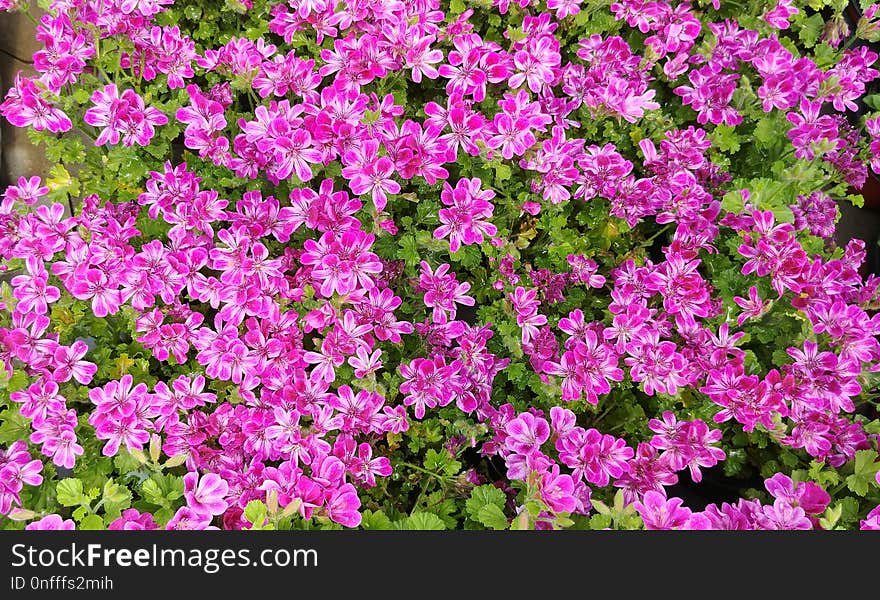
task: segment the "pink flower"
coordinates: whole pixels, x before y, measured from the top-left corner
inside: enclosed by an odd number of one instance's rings
[[[527,344],[538,332],[538,327],[547,324],[547,317],[538,313],[538,308],[541,304],[537,297],[537,289],[533,289],[527,290],[521,286],[517,286],[510,298],[511,302],[516,313],[516,319],[517,323],[521,328],[521,340],[523,344]]]
[[[432,317],[434,323],[441,324],[445,323],[450,319],[454,319],[457,311],[456,304],[460,304],[468,306],[473,306],[475,302],[474,298],[466,295],[471,286],[468,282],[458,283],[455,273],[449,273],[450,264],[442,264],[434,271],[426,261],[420,261],[421,270],[419,282],[421,288],[425,291],[424,302],[427,307],[433,308]]]
[[[71,519],[63,519],[60,515],[54,514],[50,514],[37,521],[28,524],[24,529],[29,530],[75,530],[75,522]]]
[[[646,529],[653,530],[683,529],[687,523],[692,513],[689,508],[682,506],[682,498],[667,499],[663,493],[652,490],[645,493],[641,501],[634,502],[633,506],[642,518]]]
[[[148,512],[142,513],[136,509],[132,508],[123,511],[121,516],[111,522],[106,529],[111,530],[124,530],[128,531],[135,530],[153,530],[158,528],[152,514]]]
[[[777,29],[784,30],[789,28],[789,23],[788,19],[793,16],[799,14],[800,10],[792,5],[793,0],[778,0],[777,4],[770,10],[765,13],[762,18],[770,25]]]
[[[115,83],[93,92],[91,99],[95,106],[87,110],[83,118],[86,123],[95,127],[104,127],[94,144],[99,146],[106,143],[115,144],[122,140],[125,146],[137,145],[148,146],[155,133],[155,126],[167,124],[168,118],[155,107],[147,107],[141,97],[131,89],[125,89],[120,96]]]
[[[333,490],[327,499],[326,509],[327,515],[331,520],[344,526],[352,528],[356,527],[361,524],[362,517],[359,511],[361,504],[357,491],[353,485],[349,483],[345,483],[340,487]]]
[[[102,269],[89,268],[66,284],[70,292],[75,298],[83,300],[92,299],[92,312],[97,318],[105,317],[109,314],[116,314],[123,302],[123,298],[117,286],[112,285],[110,279]]]
[[[497,228],[488,219],[492,219],[494,208],[490,201],[496,194],[491,190],[480,190],[482,181],[478,178],[460,179],[454,189],[445,182],[441,196],[441,201],[450,208],[441,208],[438,215],[442,225],[434,230],[433,236],[438,239],[450,237],[450,252],[457,252],[461,245],[482,244],[485,236],[496,236]]]
[[[81,340],[77,340],[70,347],[58,345],[53,355],[55,366],[53,379],[59,383],[68,381],[72,378],[82,385],[88,385],[97,371],[97,365],[91,362],[82,359],[89,351],[87,344]]]
[[[165,527],[166,530],[196,530],[217,529],[217,527],[211,526],[212,517],[210,513],[199,512],[187,506],[183,506],[178,509],[174,515],[168,522]]]
[[[350,178],[349,185],[353,193],[359,195],[369,193],[377,211],[383,211],[387,203],[387,194],[398,194],[401,189],[400,184],[391,178],[395,171],[394,163],[388,156],[377,156],[378,142],[374,140],[370,140],[364,143],[364,156],[354,164],[343,169],[343,175]]]
[[[184,477],[184,494],[189,508],[197,514],[209,516],[222,514],[228,508],[228,503],[225,498],[229,491],[228,483],[215,473],[209,473],[200,478],[198,472],[188,472]]]
[[[512,452],[520,454],[529,454],[539,450],[541,445],[549,439],[550,433],[550,427],[545,419],[539,417],[535,417],[532,413],[526,412],[509,422],[505,430],[507,435],[505,443],[505,447]]]
[[[574,494],[575,484],[571,476],[567,474],[560,474],[559,466],[554,464],[551,468],[551,471],[543,473],[541,481],[541,498],[547,505],[550,509],[556,513],[567,513],[574,512],[577,505],[577,500]]]

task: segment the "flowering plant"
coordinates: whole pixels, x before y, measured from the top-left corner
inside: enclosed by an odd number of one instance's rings
[[[845,18],[840,0],[758,2],[603,0],[288,0],[53,0],[37,21],[36,75],[17,77],[0,106],[6,120],[27,130],[54,164],[47,177],[24,177],[6,189],[0,208],[0,252],[7,275],[0,294],[0,524],[7,528],[52,529],[485,528],[880,529],[879,278],[864,273],[865,243],[835,241],[838,202],[860,203],[857,191],[880,165],[880,98],[869,91],[877,78],[878,5],[862,4],[858,19]],[[0,0],[0,9],[25,10],[19,0]]]

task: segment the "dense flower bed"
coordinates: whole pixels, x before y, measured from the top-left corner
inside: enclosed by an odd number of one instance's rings
[[[868,92],[877,78],[878,5],[862,4],[855,18],[839,0],[761,2],[521,0],[289,0],[55,0],[37,21],[36,77],[19,76],[0,106],[8,122],[27,129],[54,164],[48,180],[25,176],[5,191],[0,209],[0,252],[6,272],[0,316],[0,526],[35,529],[493,528],[880,529],[878,278],[863,273],[864,243],[836,244],[837,202],[859,203],[858,189],[880,166],[879,97]],[[680,496],[708,489],[710,478],[734,495],[690,506]],[[22,10],[20,0],[0,0],[0,9]]]

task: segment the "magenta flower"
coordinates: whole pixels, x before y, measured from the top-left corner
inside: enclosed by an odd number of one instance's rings
[[[53,379],[58,382],[66,382],[72,378],[82,385],[88,385],[97,371],[97,365],[88,361],[82,360],[89,350],[85,342],[77,340],[70,347],[58,345],[53,355],[55,366]]]
[[[758,294],[758,288],[752,285],[749,290],[749,298],[747,299],[737,296],[734,297],[734,302],[745,310],[737,317],[737,324],[741,325],[750,318],[758,317],[765,313],[770,305],[770,301],[763,302]]]
[[[184,494],[189,508],[197,514],[206,515],[219,515],[226,511],[229,504],[225,498],[229,492],[229,485],[220,476],[214,473],[208,473],[200,478],[197,472],[188,472],[184,477]]]
[[[762,17],[767,23],[777,29],[784,30],[789,28],[789,23],[788,19],[793,16],[799,14],[799,9],[791,5],[793,0],[778,0],[777,4],[770,10],[765,13]]]
[[[122,511],[121,516],[112,521],[107,527],[108,530],[123,530],[127,531],[154,530],[158,528],[152,514],[148,512],[142,513],[133,507]]]
[[[42,97],[42,90],[37,86],[35,78],[22,77],[18,72],[13,86],[7,91],[5,100],[0,105],[0,113],[13,125],[17,127],[33,127],[35,131],[47,130],[53,133],[62,133],[68,131],[72,128],[72,123],[66,114]]]
[[[349,179],[349,186],[355,195],[370,194],[374,205],[377,211],[383,211],[387,203],[387,194],[398,194],[401,189],[400,185],[392,178],[395,168],[393,161],[387,156],[377,156],[379,144],[377,140],[368,140],[364,144],[359,156],[353,152],[344,156],[343,161],[351,163],[342,170],[342,174]]]
[[[494,207],[489,201],[496,196],[493,190],[480,190],[482,181],[478,178],[459,180],[454,189],[445,182],[441,196],[442,203],[450,208],[439,209],[439,218],[442,225],[434,230],[433,237],[439,239],[450,237],[450,252],[457,252],[462,244],[468,245],[484,243],[484,236],[495,236],[498,228],[487,220],[492,218]]]
[[[535,417],[532,413],[526,412],[509,422],[505,430],[507,436],[505,442],[506,448],[512,452],[520,454],[529,454],[540,449],[541,445],[549,439],[550,433],[550,427],[545,419],[539,417]]]
[[[95,127],[104,127],[96,140],[94,145],[102,145],[106,143],[117,144],[121,138],[125,146],[136,144],[147,147],[155,133],[155,126],[167,124],[168,118],[155,107],[147,107],[141,97],[131,89],[125,89],[120,96],[116,84],[109,84],[102,90],[96,90],[90,99],[96,106],[87,110],[83,118],[86,123]]]
[[[420,261],[421,270],[419,282],[420,286],[425,293],[424,298],[425,306],[433,309],[432,316],[434,323],[441,324],[445,323],[449,320],[454,319],[457,311],[456,304],[460,304],[468,306],[473,306],[475,302],[474,298],[466,295],[471,286],[468,282],[458,283],[455,274],[449,272],[450,264],[443,264],[437,267],[435,272],[426,261]]]
[[[327,499],[326,508],[327,515],[331,520],[344,526],[352,528],[356,527],[361,524],[362,517],[359,511],[361,503],[356,490],[353,485],[348,482],[331,491]]]
[[[183,506],[178,509],[174,515],[168,522],[165,527],[166,530],[195,530],[218,529],[210,525],[212,518],[211,514],[197,511],[187,506]]]
[[[541,302],[536,298],[538,289],[533,289],[527,290],[521,286],[517,286],[510,298],[511,302],[516,313],[517,324],[521,327],[521,340],[523,344],[527,344],[539,332],[538,327],[547,324],[547,316],[538,313],[538,308]]]
[[[111,281],[107,274],[101,269],[90,268],[77,277],[66,283],[71,294],[76,298],[82,300],[92,299],[92,311],[96,317],[104,317],[110,314],[116,314],[123,302],[123,298],[117,286],[112,285]]]
[[[33,176],[29,178],[19,177],[17,185],[11,185],[7,187],[3,194],[3,212],[10,211],[16,202],[21,202],[27,205],[32,205],[38,200],[48,194],[51,190],[46,186],[42,185],[42,179],[38,176]]]
[[[575,488],[575,484],[571,476],[567,474],[560,474],[558,465],[553,465],[550,471],[543,473],[541,481],[541,498],[547,505],[550,509],[556,513],[567,513],[574,512],[577,506],[578,501],[574,494]]]
[[[48,304],[58,301],[60,297],[60,290],[56,287],[47,284],[48,275],[44,268],[32,275],[20,275],[12,278],[11,283],[14,289],[13,294],[19,301],[16,308],[23,313],[47,314]]]
[[[71,519],[64,519],[59,515],[53,513],[42,518],[38,521],[32,522],[25,527],[26,530],[75,530],[75,522]]]
[[[667,499],[663,493],[652,490],[645,493],[642,500],[634,502],[633,506],[642,518],[646,529],[653,530],[683,529],[691,516],[691,510],[686,507],[682,506],[683,502],[681,498],[675,498]]]

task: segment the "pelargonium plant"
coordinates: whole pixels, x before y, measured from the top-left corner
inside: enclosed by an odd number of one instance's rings
[[[19,74],[0,105],[0,113],[41,147],[53,165],[42,177],[26,174],[5,190],[0,207],[0,252],[5,273],[0,316],[0,523],[4,528],[51,529],[880,529],[879,278],[865,271],[866,244],[834,235],[840,203],[861,203],[859,191],[880,166],[880,96],[870,93],[878,78],[879,5],[840,1],[440,0],[53,0],[34,19],[41,48],[33,57],[34,76]],[[0,0],[0,9],[24,12],[27,2]]]

